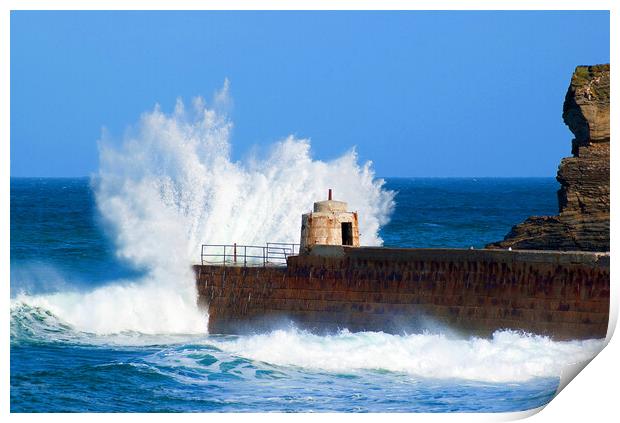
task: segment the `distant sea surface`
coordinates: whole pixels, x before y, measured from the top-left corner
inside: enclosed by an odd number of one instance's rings
[[[602,341],[553,342],[545,338],[507,331],[497,332],[492,339],[461,339],[446,333],[389,335],[381,332],[351,333],[344,331],[326,336],[317,336],[291,327],[270,333],[247,336],[226,336],[203,333],[158,333],[123,330],[113,333],[101,333],[97,328],[98,311],[91,310],[92,331],[74,326],[71,319],[84,320],[89,311],[71,306],[76,298],[89,299],[115,288],[121,296],[125,285],[135,286],[145,272],[116,258],[114,243],[98,213],[89,179],[64,179],[11,178],[11,412],[133,411],[139,412],[162,411],[365,411],[432,412],[473,411],[491,412],[527,410],[546,404],[555,394],[562,362],[596,353]],[[480,179],[387,178],[385,188],[396,191],[395,206],[390,222],[379,231],[386,247],[480,247],[503,238],[512,226],[532,215],[557,214],[557,183],[554,178]],[[113,302],[109,307],[124,307]]]

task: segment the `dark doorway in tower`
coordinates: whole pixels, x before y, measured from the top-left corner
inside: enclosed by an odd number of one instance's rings
[[[350,222],[344,222],[346,223],[341,223],[342,241],[342,245],[353,245],[353,238],[352,223]]]

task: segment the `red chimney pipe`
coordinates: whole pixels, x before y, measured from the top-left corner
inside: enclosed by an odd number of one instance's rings
[[[331,201],[332,199],[332,189],[329,189],[328,192],[328,200]]]

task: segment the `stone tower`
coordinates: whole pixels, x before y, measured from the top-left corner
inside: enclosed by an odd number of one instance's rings
[[[341,245],[359,247],[359,238],[358,217],[356,212],[348,212],[346,202],[332,200],[332,190],[330,189],[328,195],[328,200],[324,201],[315,202],[313,212],[302,215],[301,237],[300,244],[300,253],[306,253],[315,245]]]

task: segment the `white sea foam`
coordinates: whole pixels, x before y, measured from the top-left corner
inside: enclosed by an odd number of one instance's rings
[[[394,335],[376,332],[351,333],[343,331],[336,335],[320,336],[297,330],[280,330],[265,334],[241,337],[232,340],[207,341],[223,351],[254,360],[285,366],[296,366],[313,370],[343,371],[376,369],[405,373],[420,377],[446,379],[452,378],[491,382],[517,382],[539,377],[559,377],[564,366],[593,358],[603,347],[605,340],[595,340],[555,342],[546,337],[529,335],[510,331],[497,331],[491,339],[475,338],[457,339],[435,334]]]
[[[124,330],[109,336],[77,331],[46,309],[49,303],[33,306],[15,299],[11,307],[11,338],[18,342],[23,339],[43,340],[49,342],[96,345],[105,347],[158,345],[167,347],[149,357],[147,361],[162,367],[205,367],[203,358],[207,355],[216,359],[205,365],[217,367],[238,357],[253,360],[260,368],[261,362],[270,365],[324,372],[347,373],[372,370],[399,372],[415,377],[434,379],[455,379],[494,383],[524,382],[534,378],[558,377],[567,366],[592,359],[604,346],[604,340],[594,340],[555,342],[546,337],[526,334],[513,331],[496,331],[491,339],[473,338],[464,339],[440,334],[427,334],[395,335],[378,332],[351,333],[345,330],[333,335],[319,336],[292,327],[286,330],[278,330],[264,334],[245,336],[223,336],[167,334],[152,335]]]
[[[183,280],[192,281],[192,274],[188,271],[185,275],[181,272],[165,275],[153,273],[138,281],[116,281],[88,292],[61,291],[53,294],[35,295],[19,295],[13,300],[13,305],[26,304],[49,311],[76,330],[99,334],[119,333],[125,331],[134,331],[147,334],[186,334],[207,333],[207,317],[196,308],[195,289],[182,286],[179,282]]]
[[[100,144],[100,170],[94,181],[98,208],[114,237],[118,256],[147,271],[144,278],[131,281],[114,281],[89,293],[62,292],[50,295],[21,297],[21,301],[48,309],[61,319],[79,330],[104,334],[130,330],[146,333],[205,333],[205,317],[197,309],[193,275],[189,265],[198,260],[202,243],[232,243],[262,245],[267,241],[298,242],[301,214],[311,208],[313,202],[325,197],[328,188],[333,188],[337,199],[347,199],[350,209],[360,212],[361,243],[380,246],[379,227],[386,222],[393,207],[393,193],[382,189],[383,181],[375,178],[370,162],[359,166],[354,149],[331,162],[312,159],[309,140],[289,137],[268,147],[261,158],[255,155],[241,162],[232,161],[230,137],[232,126],[224,111],[230,104],[227,81],[223,89],[215,94],[212,107],[207,107],[203,99],[195,99],[189,111],[179,99],[173,113],[165,114],[157,105],[153,111],[143,114],[136,126],[128,131],[120,144],[104,134]]]

